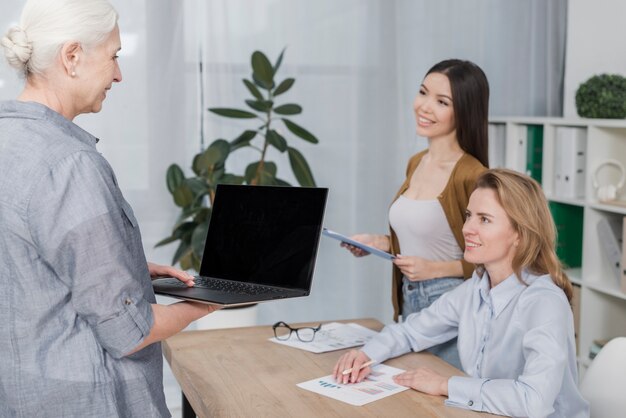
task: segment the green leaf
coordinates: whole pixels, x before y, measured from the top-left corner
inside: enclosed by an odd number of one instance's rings
[[[315,187],[316,185],[312,173],[308,164],[302,154],[298,151],[292,147],[288,147],[288,151],[290,163],[294,174],[298,182],[301,186],[308,187]]]
[[[275,185],[275,177],[274,177],[270,174],[266,172],[262,172],[258,185]]]
[[[203,206],[195,206],[191,206],[183,209],[181,213],[177,219],[177,224],[180,224],[188,218],[196,215],[197,212],[203,208]],[[174,237],[177,234],[173,234]]]
[[[276,148],[281,152],[282,152],[286,151],[287,147],[287,143],[286,139],[279,134],[279,133],[274,130],[269,130],[266,135],[266,138],[269,144],[270,144]]]
[[[181,242],[173,257],[172,265],[173,263],[173,265],[177,263],[190,249],[190,244],[187,242],[181,241]],[[184,268],[182,265],[180,266]]]
[[[196,196],[194,200],[193,207],[202,207],[207,205],[206,201],[209,194],[209,192],[206,193],[208,194],[200,195]]]
[[[162,240],[155,244],[154,248],[156,248],[170,243],[178,240],[179,238],[172,236],[171,236]]]
[[[192,221],[199,224],[210,221],[209,220],[212,212],[212,209],[208,207],[202,207],[197,213]]]
[[[230,142],[231,152],[235,150],[249,145],[251,140],[257,135],[257,131],[250,130],[246,130],[239,136]]]
[[[272,101],[264,100],[260,101],[250,100],[245,100],[245,103],[251,108],[260,112],[267,112],[272,109],[273,103]]]
[[[182,270],[188,270],[194,268],[194,255],[192,250],[188,249],[179,260],[180,265]]]
[[[190,205],[193,201],[194,197],[192,192],[189,186],[185,182],[178,187],[174,191],[173,195],[175,204],[180,207],[185,207]]]
[[[293,85],[296,79],[292,78],[288,78],[284,80],[283,80],[273,92],[273,96],[276,96],[281,94],[289,90]]]
[[[256,118],[257,115],[248,111],[238,109],[226,108],[208,108],[209,111],[221,116],[232,118],[246,119]]]
[[[220,181],[221,184],[241,184],[244,182],[245,178],[246,177],[230,174],[229,174],[228,173],[224,175]]]
[[[261,86],[267,89],[271,89],[274,83],[273,80],[273,75],[274,73],[273,68],[268,59],[261,51],[256,51],[252,54],[251,61],[253,72],[253,79],[257,82],[261,84]]]
[[[215,186],[220,183],[221,183],[221,180],[225,173],[225,169],[222,167],[218,169],[217,169],[208,176],[207,179],[208,183]]]
[[[177,164],[173,164],[169,166],[169,167],[166,173],[166,177],[167,187],[169,191],[173,194],[176,189],[180,186],[184,180],[185,176],[181,168]]]
[[[184,222],[177,226],[176,227],[173,232],[172,235],[183,241],[189,242],[190,240],[191,234],[196,227],[196,223],[191,221],[187,221],[189,222]]]
[[[260,91],[257,88],[252,82],[246,79],[242,79],[243,82],[253,96],[258,100],[264,100],[264,98]]]
[[[281,186],[291,186],[291,184],[284,180],[277,178],[275,178],[275,184]]]
[[[203,153],[198,153],[193,157],[192,164],[192,169],[197,176],[200,176],[202,167],[200,166],[198,161],[202,154]]]
[[[300,114],[302,111],[302,107],[296,104],[285,104],[275,108],[274,111],[275,113],[285,115],[291,115]]]
[[[275,75],[277,72],[282,62],[284,53],[286,49],[286,46],[281,52],[273,68],[273,74]]]
[[[274,88],[274,83],[271,84],[271,87],[266,87],[264,83],[260,80],[259,80],[257,76],[253,73],[252,76],[252,78],[255,84],[260,87],[267,90],[272,90],[270,89]]]
[[[283,121],[288,129],[294,134],[299,137],[309,142],[316,144],[319,142],[315,136],[305,129],[287,119],[283,118]]]
[[[248,184],[267,185],[272,185],[277,171],[277,167],[275,163],[267,161],[263,163],[263,168],[260,172],[257,178],[257,171],[258,167],[261,162],[260,161],[253,163],[249,164],[246,169],[245,174],[246,183]]]
[[[224,163],[230,152],[230,146],[229,142],[223,139],[218,139],[213,142],[202,154],[196,161],[198,168],[201,173],[207,172],[211,173],[215,169],[215,165]]]
[[[191,246],[194,254],[199,258],[201,258],[203,254],[208,228],[209,223],[208,218],[205,222],[201,223],[194,229],[191,240]]]
[[[206,183],[203,179],[199,178],[189,178],[185,180],[185,181],[191,190],[194,196],[202,195],[207,193],[208,191],[208,187]]]

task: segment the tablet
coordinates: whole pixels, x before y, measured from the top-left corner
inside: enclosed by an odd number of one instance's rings
[[[326,236],[357,247],[367,252],[380,257],[384,258],[388,260],[392,260],[396,257],[391,254],[378,249],[367,245],[349,238],[339,233],[333,231],[326,228],[323,228],[322,234]]]

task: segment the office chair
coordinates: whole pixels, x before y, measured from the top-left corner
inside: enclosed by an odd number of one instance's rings
[[[580,386],[581,393],[590,404],[591,418],[624,418],[626,409],[626,337],[619,337],[611,340],[604,346],[591,363]]]

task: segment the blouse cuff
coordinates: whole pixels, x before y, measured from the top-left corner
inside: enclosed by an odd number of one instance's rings
[[[97,324],[94,329],[97,339],[105,350],[114,358],[119,359],[137,347],[150,332],[154,319],[151,304],[147,301],[143,299],[138,300],[130,296],[124,296],[121,301],[122,309],[117,315]]]
[[[448,398],[445,402],[446,405],[460,408],[478,411],[482,411],[482,401],[481,392],[483,384],[490,379],[468,378],[470,377],[452,376],[448,382]]]
[[[380,363],[386,360],[390,357],[389,350],[387,346],[376,341],[370,341],[360,350],[367,355],[370,359],[376,361],[374,362]]]

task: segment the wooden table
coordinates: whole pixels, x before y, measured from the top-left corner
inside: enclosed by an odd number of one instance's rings
[[[337,360],[345,350],[317,354],[267,341],[274,335],[271,326],[181,332],[163,342],[164,355],[168,362],[183,391],[183,404],[188,400],[190,405],[183,405],[184,418],[197,414],[201,418],[218,416],[241,417],[383,417],[419,416],[424,417],[476,417],[493,415],[444,406],[444,397],[427,395],[413,390],[409,390],[360,407],[354,406],[299,388],[296,384],[329,374]],[[427,365],[435,370],[452,372],[460,376],[464,373],[432,355],[424,353],[411,353],[400,357],[386,361],[388,365],[404,369],[410,369],[422,365]],[[355,322],[375,330],[381,330],[382,324],[373,318],[340,322]],[[296,326],[318,325],[312,324],[292,324]]]

